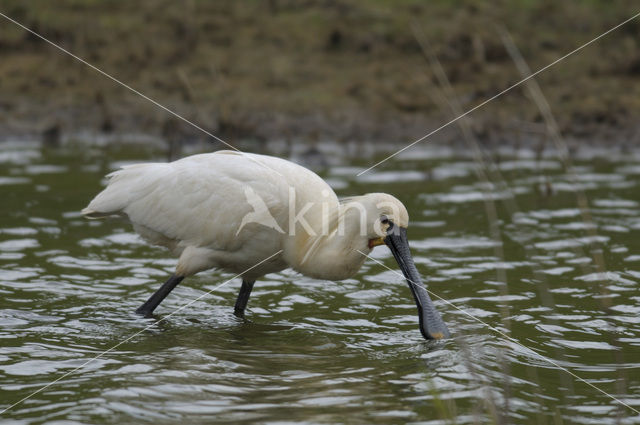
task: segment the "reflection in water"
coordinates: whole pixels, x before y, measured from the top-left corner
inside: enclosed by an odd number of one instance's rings
[[[484,422],[494,411],[509,415],[511,422],[550,422],[557,417],[573,423],[614,422],[620,413],[624,423],[639,423],[638,416],[523,349],[499,337],[464,313],[436,300],[455,338],[445,341],[425,342],[417,332],[415,307],[402,277],[369,260],[357,278],[339,282],[316,281],[288,271],[268,276],[255,287],[246,321],[235,317],[231,308],[240,282],[232,282],[168,318],[168,314],[232,277],[220,272],[203,273],[181,284],[163,304],[161,315],[141,320],[133,311],[172,270],[176,262],[165,251],[142,243],[126,223],[115,220],[99,224],[83,220],[77,213],[98,190],[103,174],[132,157],[120,158],[118,152],[65,154],[7,145],[0,148],[3,218],[0,235],[0,410],[152,324],[158,324],[3,415],[25,424],[61,420],[89,423],[174,422],[277,423],[382,423],[442,421],[459,423]],[[637,291],[640,263],[639,156],[585,155],[576,180],[569,178],[552,156],[538,161],[526,152],[513,152],[499,164],[510,190],[488,188],[474,181],[474,163],[451,149],[434,147],[403,156],[358,178],[354,177],[369,164],[347,161],[324,172],[341,196],[386,190],[403,201],[411,213],[410,237],[417,266],[433,292],[638,409],[640,386],[640,298]],[[500,245],[490,237],[483,204],[487,193],[499,206],[502,233]],[[572,193],[579,185],[591,200],[593,222],[584,222]],[[608,271],[598,274],[589,251],[601,251]],[[513,199],[521,210],[510,216],[500,209],[504,199]],[[377,248],[372,256],[396,270],[389,252]],[[496,244],[505,251],[505,259],[494,256]],[[507,289],[496,273],[507,273]]]

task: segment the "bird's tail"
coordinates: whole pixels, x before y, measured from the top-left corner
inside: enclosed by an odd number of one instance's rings
[[[112,213],[106,213],[100,212],[93,210],[88,207],[81,210],[81,214],[85,216],[86,218],[91,219],[98,219],[106,217],[112,215]]]
[[[86,218],[93,219],[98,219],[115,215],[124,215],[125,208],[134,200],[148,190],[149,183],[154,180],[150,177],[163,170],[157,170],[155,169],[167,164],[149,164],[138,164],[128,165],[106,176],[109,179],[107,187],[94,198],[81,212]]]

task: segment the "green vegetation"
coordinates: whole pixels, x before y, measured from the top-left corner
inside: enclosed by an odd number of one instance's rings
[[[436,94],[437,86],[411,28],[420,28],[444,68],[464,108],[469,109],[522,78],[502,44],[498,28],[507,28],[533,71],[539,69],[638,12],[633,2],[473,1],[337,1],[153,1],[32,1],[8,0],[1,3],[0,11],[175,111],[226,138],[320,137],[325,138],[403,141],[420,136],[451,117]],[[27,133],[58,122],[64,130],[90,129],[158,133],[165,127],[168,114],[8,21],[0,17],[0,134]],[[638,19],[633,21],[538,76],[538,80],[565,135],[601,139],[613,130],[620,140],[628,140],[640,110],[640,59]],[[525,122],[541,122],[538,111],[521,87],[472,114],[477,134],[484,139]]]

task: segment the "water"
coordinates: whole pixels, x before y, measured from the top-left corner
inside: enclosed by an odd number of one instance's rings
[[[552,154],[538,160],[529,152],[503,152],[498,166],[507,186],[477,181],[473,158],[446,148],[425,148],[408,152],[357,179],[354,175],[375,161],[341,159],[322,173],[341,196],[383,190],[399,197],[411,213],[410,237],[416,262],[429,288],[443,300],[434,301],[455,338],[435,343],[421,340],[414,303],[404,279],[369,260],[355,278],[341,282],[316,281],[288,271],[267,276],[256,284],[244,322],[231,313],[240,282],[234,280],[176,313],[171,313],[231,278],[229,274],[209,271],[185,280],[160,307],[156,319],[142,319],[132,313],[171,272],[176,262],[161,249],[144,245],[126,223],[86,221],[78,213],[101,187],[102,176],[127,161],[161,159],[154,151],[91,148],[49,152],[29,144],[0,145],[0,190],[2,194],[0,241],[0,411],[79,367],[83,367],[0,415],[1,423],[262,423],[266,424],[403,423],[640,423],[639,415],[529,351],[536,352],[640,411],[640,196],[640,152],[583,151],[575,163],[576,177],[572,178]],[[485,199],[495,200],[501,234],[496,237],[490,230]],[[585,220],[577,206],[576,189],[585,191],[593,220]],[[396,271],[397,267],[386,247],[377,247],[373,256]],[[489,326],[514,338],[522,345],[510,342]],[[598,269],[594,259],[601,258],[607,269]],[[112,346],[112,351],[88,362]]]

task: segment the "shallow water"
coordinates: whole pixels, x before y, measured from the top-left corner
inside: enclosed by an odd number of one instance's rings
[[[100,189],[105,174],[128,161],[163,160],[153,151],[87,148],[70,151],[44,151],[30,144],[0,144],[0,189],[2,196],[0,241],[0,411],[36,391],[40,391],[1,415],[2,423],[309,423],[472,423],[476,422],[555,423],[640,423],[640,382],[640,190],[640,153],[630,152],[614,155],[606,151],[581,152],[571,175],[552,154],[539,159],[527,151],[501,152],[498,165],[493,187],[475,177],[477,163],[470,157],[446,148],[426,148],[407,152],[358,178],[354,175],[375,161],[330,160],[333,165],[321,172],[341,196],[377,191],[393,193],[407,205],[412,221],[409,232],[416,263],[454,337],[444,342],[425,342],[420,336],[414,302],[403,278],[369,260],[355,278],[340,282],[316,281],[288,271],[267,276],[256,284],[244,322],[231,314],[239,283],[223,272],[206,272],[186,280],[164,301],[154,319],[142,319],[132,313],[171,272],[175,262],[164,250],[147,246],[121,221],[85,221],[78,213]],[[372,256],[397,271],[397,267],[386,247],[377,247]],[[576,189],[585,193],[592,217],[585,218],[578,206]],[[487,212],[497,209],[499,234],[491,233]],[[559,367],[566,368],[599,389],[587,385]],[[623,407],[598,388],[632,407]],[[203,295],[185,309],[174,311]]]

